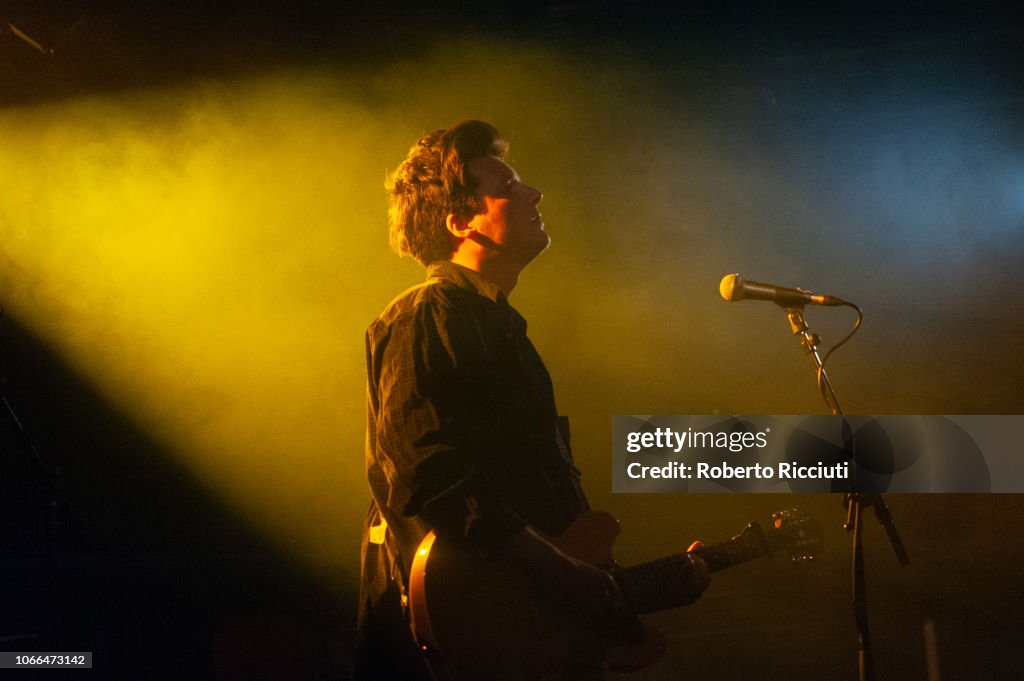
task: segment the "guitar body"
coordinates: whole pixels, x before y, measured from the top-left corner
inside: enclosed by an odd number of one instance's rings
[[[597,631],[568,619],[542,597],[524,574],[496,559],[486,559],[430,534],[422,542],[411,566],[408,593],[408,606],[413,634],[436,680],[441,681],[589,681],[603,678],[603,670],[633,671],[648,665],[664,653],[664,639],[660,632],[648,628],[642,644],[612,647]],[[773,515],[774,529],[767,534],[754,523],[729,541],[695,550],[713,571],[786,549],[794,559],[806,559],[821,542],[821,533],[812,520],[794,510]],[[685,553],[616,571],[619,582],[641,614],[680,605],[663,601],[671,583],[685,573],[681,563],[689,561]],[[578,517],[563,535],[548,540],[569,555],[602,568],[613,567],[612,546],[619,532],[618,520],[605,512],[590,512]]]
[[[436,678],[454,681],[485,679],[496,681],[584,680],[600,679],[609,649],[594,633],[568,622],[538,596],[524,575],[497,560],[485,560],[442,541],[432,534],[422,543],[412,566],[409,591],[410,616],[415,637]],[[605,512],[590,512],[577,519],[563,535],[550,541],[573,557],[604,567],[612,567],[612,545],[619,532],[618,521]],[[623,667],[636,668],[649,661],[643,658],[657,654],[658,642],[652,638],[648,646],[624,647],[616,651]]]

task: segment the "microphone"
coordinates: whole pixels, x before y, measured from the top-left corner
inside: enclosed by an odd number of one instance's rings
[[[732,302],[746,299],[755,300],[766,300],[785,307],[811,304],[829,306],[844,305],[849,303],[839,298],[828,295],[815,294],[801,289],[787,288],[745,279],[738,274],[728,274],[721,280],[719,290],[723,299],[728,302]]]

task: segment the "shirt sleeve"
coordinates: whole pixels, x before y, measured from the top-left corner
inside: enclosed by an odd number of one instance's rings
[[[473,371],[485,354],[483,335],[476,318],[433,298],[396,317],[388,325],[368,331],[370,374],[377,395],[374,456],[389,480],[388,504],[393,510],[407,516],[419,516],[440,535],[481,548],[497,547],[523,528],[526,523],[503,504],[480,459],[488,454],[477,436],[479,424],[469,423],[471,401],[481,399]]]

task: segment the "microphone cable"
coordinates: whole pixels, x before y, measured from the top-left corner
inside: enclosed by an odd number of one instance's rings
[[[843,301],[841,305],[853,308],[857,313],[857,318],[852,330],[825,353],[821,361],[821,365],[818,369],[817,374],[817,383],[820,391],[824,391],[822,379],[825,369],[826,363],[831,355],[838,349],[853,337],[860,327],[863,319],[863,312],[859,306],[851,302]]]

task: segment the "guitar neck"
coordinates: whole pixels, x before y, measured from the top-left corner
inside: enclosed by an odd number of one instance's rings
[[[640,614],[646,614],[682,605],[685,601],[684,590],[688,558],[686,553],[680,553],[645,563],[617,570],[616,577],[626,595],[632,602]],[[738,537],[716,544],[703,546],[694,551],[708,566],[710,571],[714,572],[770,554],[772,550],[762,530],[756,524],[752,524]]]

